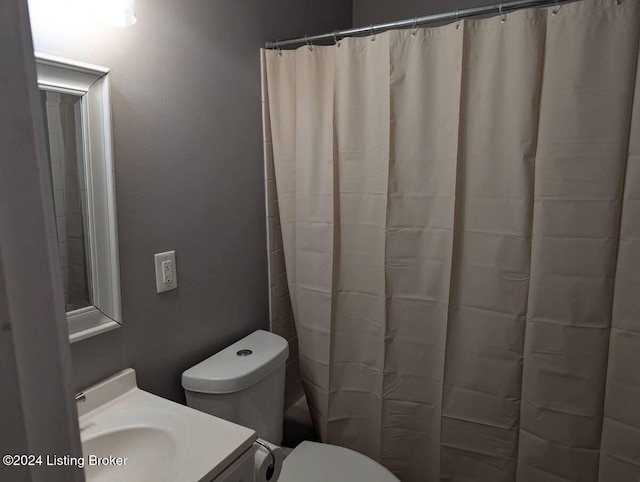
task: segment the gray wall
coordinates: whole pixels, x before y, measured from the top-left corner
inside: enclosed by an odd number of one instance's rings
[[[35,7],[45,1],[31,0],[31,10],[35,50],[111,67],[123,318],[124,328],[72,345],[72,358],[76,388],[83,388],[127,367],[136,368],[140,388],[181,402],[180,372],[236,339],[256,329],[268,329],[268,291],[260,96],[259,49],[265,40],[349,27],[352,19],[352,2],[341,0],[189,0],[136,0],[138,23],[131,28],[113,29],[90,23],[72,23],[68,15],[56,19]],[[179,289],[160,295],[155,292],[153,254],[170,249],[176,249]]]
[[[412,18],[419,16],[452,11],[459,9],[481,6],[496,3],[490,0],[353,0],[353,20],[354,26],[364,26],[384,22]]]

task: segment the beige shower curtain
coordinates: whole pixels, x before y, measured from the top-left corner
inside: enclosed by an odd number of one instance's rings
[[[640,482],[640,84],[636,80],[640,23],[640,1],[585,0],[563,6],[557,11],[534,9],[437,28],[388,32],[371,37],[345,39],[337,46],[263,52],[270,128],[282,227],[287,271],[300,349],[300,369],[315,424],[323,441],[353,448],[381,462],[405,482],[456,481],[565,481]]]

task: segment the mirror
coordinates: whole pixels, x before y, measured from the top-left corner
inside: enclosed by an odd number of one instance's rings
[[[45,120],[45,136],[51,169],[51,185],[53,196],[58,246],[65,298],[66,311],[70,312],[92,305],[91,286],[91,268],[87,254],[90,250],[88,244],[90,238],[86,235],[87,217],[87,197],[84,156],[84,143],[82,131],[81,96],[48,90],[41,90],[41,102]]]
[[[49,158],[58,247],[69,327],[70,341],[75,342],[119,327],[121,323],[119,275],[111,120],[108,69],[96,66],[36,53],[37,74],[45,123],[45,134]]]

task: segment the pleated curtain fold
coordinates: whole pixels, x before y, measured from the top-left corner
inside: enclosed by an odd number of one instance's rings
[[[565,481],[640,482],[640,84],[637,78],[640,7],[639,1],[583,0],[553,9],[528,9],[493,18],[463,21],[442,27],[391,31],[373,36],[344,39],[336,46],[264,51],[267,148],[273,149],[286,267],[299,344],[300,370],[314,423],[323,441],[352,448],[379,461],[405,482],[458,481]]]

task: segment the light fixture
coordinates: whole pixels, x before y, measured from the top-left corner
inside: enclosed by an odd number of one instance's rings
[[[105,24],[116,27],[125,27],[130,26],[136,23],[136,18],[134,4],[134,0],[93,0],[93,13],[96,19]]]

